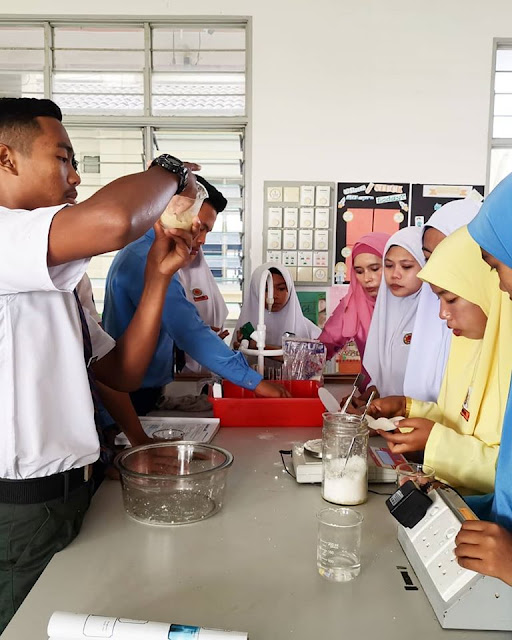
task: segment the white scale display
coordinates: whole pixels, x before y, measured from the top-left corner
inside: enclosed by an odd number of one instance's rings
[[[280,263],[288,268],[297,285],[331,285],[332,263],[332,242],[335,196],[335,183],[265,182],[265,209],[264,256],[267,262]]]

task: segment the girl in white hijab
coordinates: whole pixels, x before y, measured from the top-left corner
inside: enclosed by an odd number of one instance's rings
[[[188,300],[194,304],[203,321],[223,339],[228,335],[223,330],[223,326],[228,314],[228,309],[204,255],[201,247],[191,263],[179,271],[179,277]],[[196,373],[206,373],[207,371],[187,354],[185,354],[185,371]]]
[[[271,311],[265,310],[264,320],[266,327],[266,342],[269,348],[281,348],[283,334],[287,332],[294,333],[297,338],[317,339],[321,332],[320,328],[304,316],[295,289],[294,283],[289,271],[283,265],[272,263],[265,263],[256,269],[252,274],[249,292],[243,305],[233,336],[233,344],[239,341],[238,330],[249,321],[256,329],[259,315],[259,294],[261,275],[266,270],[270,270],[272,274],[274,287],[274,304]]]
[[[388,241],[385,248],[383,261],[384,273],[380,286],[367,340],[363,364],[371,379],[370,385],[374,385],[382,397],[392,395],[404,395],[403,386],[411,339],[422,286],[427,287],[416,275],[426,263],[422,251],[422,236],[421,229],[414,227],[406,227],[395,233]]]
[[[423,286],[421,290],[411,342],[404,383],[404,395],[425,401],[436,402],[438,397],[450,348],[452,332],[446,325],[446,321],[439,318],[439,301],[430,286]],[[450,202],[444,205],[434,213],[422,229],[423,245],[423,252],[427,261],[438,244],[447,236],[470,222],[477,214],[480,204],[470,199],[462,199]]]

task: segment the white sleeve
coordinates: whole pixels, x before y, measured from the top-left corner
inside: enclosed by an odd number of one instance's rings
[[[92,352],[92,356],[99,360],[109,353],[116,346],[116,341],[107,333],[100,326],[91,316],[87,308],[83,308],[83,310],[87,323],[91,340]]]
[[[31,210],[14,210],[0,207],[0,295],[38,291],[72,291],[85,272],[90,259],[78,260],[49,268],[47,264],[48,238],[53,218],[65,205]]]

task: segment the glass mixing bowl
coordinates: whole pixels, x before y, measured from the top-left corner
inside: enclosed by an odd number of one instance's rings
[[[194,442],[183,441],[181,442],[165,442],[139,446],[122,452],[115,458],[115,464],[121,475],[124,506],[129,516],[142,523],[168,526],[196,522],[212,516],[222,508],[227,474],[233,460],[233,455],[226,450],[216,446]]]

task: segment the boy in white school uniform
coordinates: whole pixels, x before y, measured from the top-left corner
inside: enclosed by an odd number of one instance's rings
[[[78,304],[74,292],[91,256],[120,248],[144,234],[158,219],[173,194],[184,190],[194,198],[196,181],[185,164],[171,156],[161,156],[148,171],[118,179],[82,203],[74,206],[79,181],[72,146],[61,122],[60,109],[49,100],[0,98],[0,411],[3,445],[0,449],[0,633],[56,551],[63,549],[77,535],[90,500],[89,466],[99,458],[99,441],[94,422],[93,378],[124,392],[138,387],[156,346],[166,290],[172,276],[188,259],[193,236],[182,231],[164,232],[155,224],[156,238],[149,255],[145,276],[145,290],[132,322],[116,345]]]

